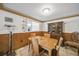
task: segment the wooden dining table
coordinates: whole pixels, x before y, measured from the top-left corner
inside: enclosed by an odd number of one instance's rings
[[[54,49],[55,49],[58,42],[58,40],[53,38],[50,38],[42,36],[41,40],[38,40],[40,46],[46,50],[48,51],[48,55],[51,56],[53,48]]]
[[[51,56],[52,54],[52,50],[55,49],[58,42],[58,40],[56,39],[43,36],[36,36],[38,39],[38,44],[44,49],[48,51],[48,55]],[[28,39],[31,40],[31,38]]]

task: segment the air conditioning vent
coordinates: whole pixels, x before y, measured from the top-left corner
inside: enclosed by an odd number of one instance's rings
[[[12,23],[13,21],[13,19],[8,17],[5,17],[5,22],[9,22]]]

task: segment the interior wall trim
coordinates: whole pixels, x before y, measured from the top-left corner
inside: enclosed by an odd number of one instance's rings
[[[64,17],[60,17],[55,19],[53,19],[46,21],[41,21],[38,19],[31,17],[33,16],[26,15],[17,11],[4,6],[3,3],[0,3],[0,9],[6,11],[13,13],[17,15],[21,16],[32,19],[33,20],[38,21],[44,23],[42,22],[47,22],[55,20],[65,19],[75,17],[79,16],[79,14],[72,15]]]
[[[32,19],[32,20],[41,22],[43,22],[31,16],[23,14],[23,13],[17,11],[4,6],[1,2],[0,5],[0,9],[14,14],[24,17]]]
[[[79,16],[79,14],[76,14],[74,15],[63,17],[58,18],[46,21],[45,22],[53,21],[54,20],[58,20],[70,18],[77,17]]]

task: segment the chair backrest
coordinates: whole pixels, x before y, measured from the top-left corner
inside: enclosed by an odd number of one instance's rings
[[[36,33],[31,33],[31,36],[36,36]]]
[[[56,48],[58,50],[60,47],[63,41],[63,39],[64,38],[60,37],[58,44]]]
[[[32,37],[32,40],[33,52],[35,56],[38,55],[39,55],[39,50],[38,39],[34,37],[33,39]]]
[[[45,32],[44,36],[50,38],[50,34],[46,33]]]

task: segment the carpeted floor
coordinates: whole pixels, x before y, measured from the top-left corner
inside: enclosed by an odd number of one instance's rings
[[[16,51],[16,56],[31,56],[32,55],[32,51],[31,49],[29,53],[29,46],[28,45],[26,46],[16,50],[15,53]]]
[[[78,54],[78,52],[76,48],[69,47],[65,48],[67,47],[60,47],[59,55],[62,56],[77,56]],[[16,56],[32,56],[32,50],[30,50],[30,53],[28,48],[29,46],[28,45],[26,46],[16,50]]]
[[[75,48],[69,47],[65,48],[67,47],[60,47],[60,50],[59,55],[62,56],[78,56],[78,50]]]

